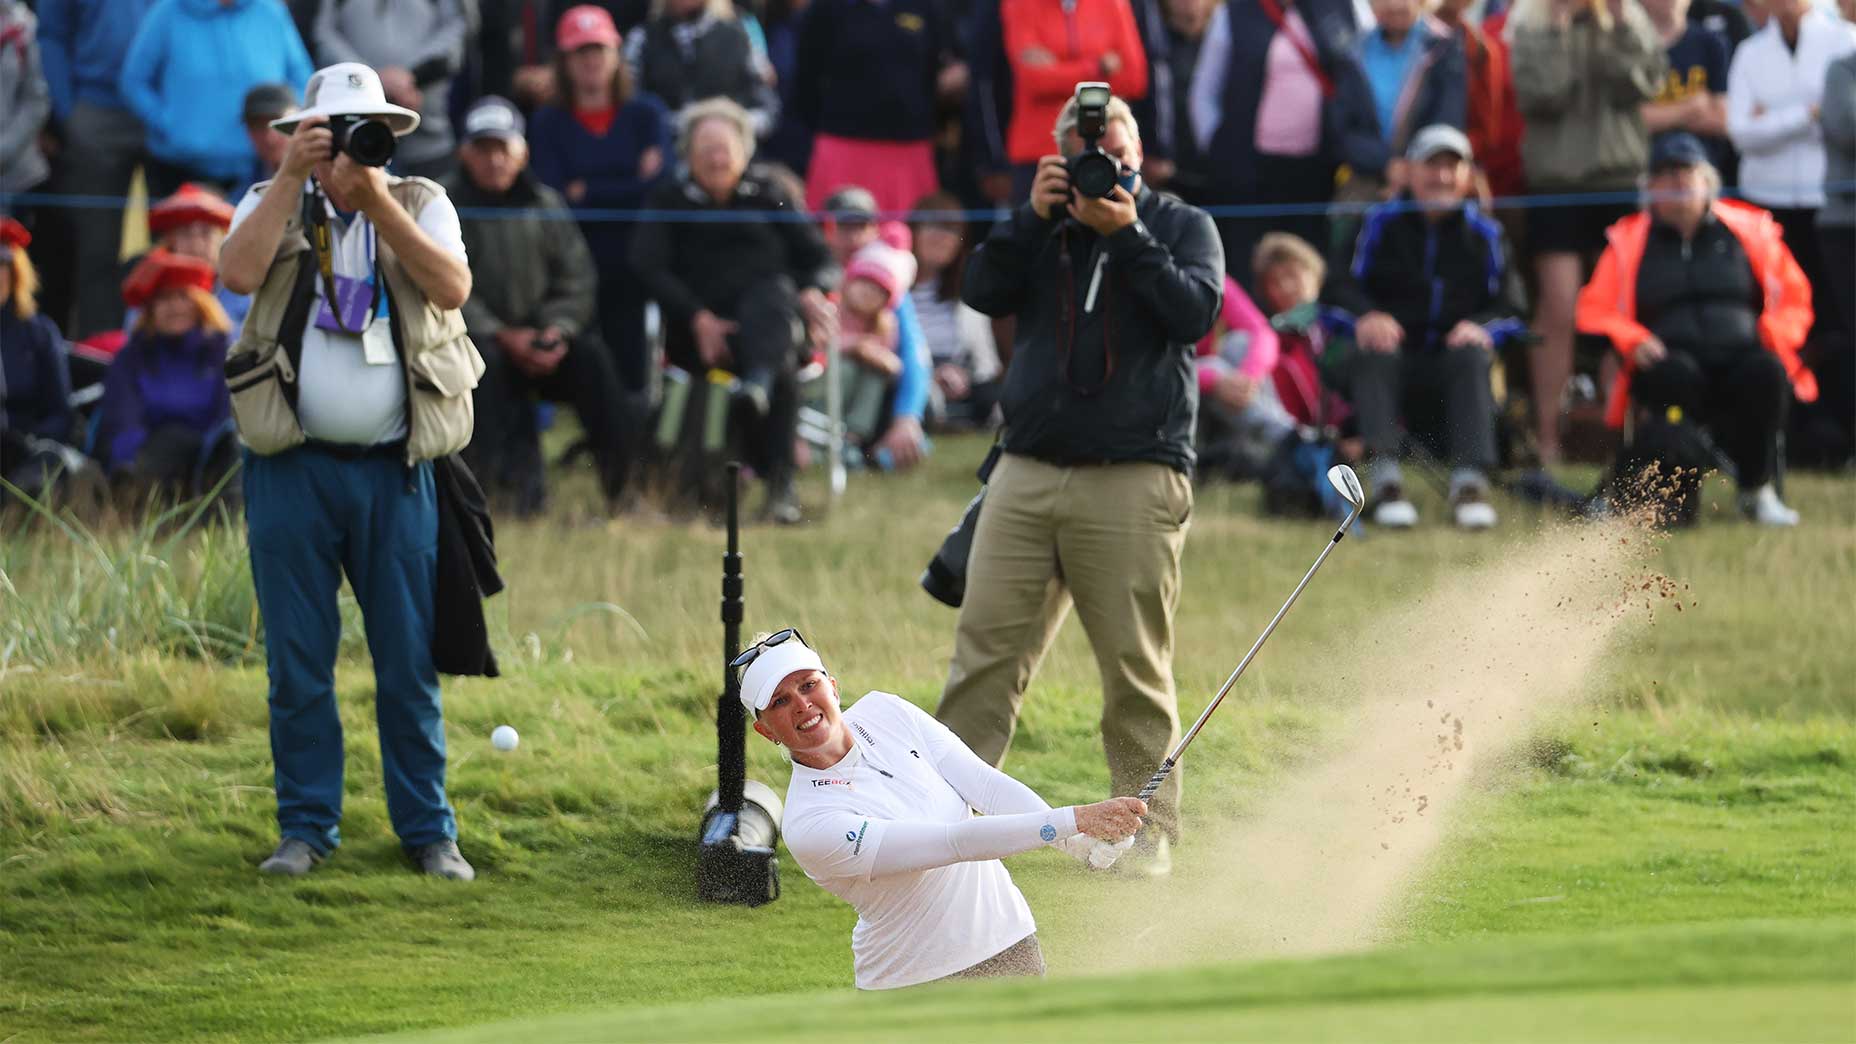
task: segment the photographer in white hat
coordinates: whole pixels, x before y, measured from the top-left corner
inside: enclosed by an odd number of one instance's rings
[[[475,874],[458,850],[456,823],[445,790],[446,751],[434,654],[439,497],[434,464],[468,444],[473,426],[471,391],[484,369],[458,311],[473,289],[457,213],[441,187],[426,179],[393,177],[384,172],[397,138],[417,126],[418,114],[385,101],[377,73],[362,64],[342,63],[319,70],[307,83],[304,108],[271,124],[291,137],[277,176],[252,187],[238,206],[220,256],[222,283],[253,298],[240,338],[227,355],[226,376],[245,457],[243,474],[254,586],[266,633],[271,733],[281,843],[259,869],[288,876],[308,873],[339,844],[344,746],[333,684],[341,626],[336,595],[345,572],[363,612],[374,667],[381,754],[389,817],[412,863],[427,874],[469,881]]]
[[[985,763],[936,719],[894,694],[871,691],[847,709],[841,708],[837,683],[796,630],[787,628],[757,641],[734,662],[741,670],[740,696],[759,734],[786,749],[794,766],[783,815],[786,845],[809,878],[855,907],[860,917],[852,935],[855,981],[859,989],[892,989],[948,978],[1043,975],[1044,964],[1031,911],[1000,859],[1046,846],[1058,847],[1100,869],[1113,862],[1139,829],[1147,806],[1132,796],[1054,810],[1029,788]]]

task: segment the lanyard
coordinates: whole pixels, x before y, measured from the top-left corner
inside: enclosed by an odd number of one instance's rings
[[[375,231],[370,222],[366,223],[367,239],[367,259],[372,295],[366,319],[358,329],[348,329],[342,314],[343,308],[335,286],[333,270],[333,254],[331,225],[323,201],[324,197],[318,192],[307,195],[305,205],[306,223],[311,229],[310,238],[315,251],[324,294],[337,328],[343,332],[355,336],[363,334],[376,316],[380,303],[381,283],[376,264],[376,246]]]

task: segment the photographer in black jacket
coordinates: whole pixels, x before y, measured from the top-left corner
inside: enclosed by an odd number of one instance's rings
[[[974,537],[950,673],[937,716],[981,756],[997,766],[1003,759],[1026,686],[1072,600],[1092,643],[1103,682],[1103,737],[1115,793],[1138,791],[1180,734],[1171,669],[1181,552],[1192,507],[1193,435],[1197,405],[1192,345],[1212,327],[1221,303],[1224,255],[1210,216],[1141,184],[1139,129],[1125,101],[1110,99],[1099,122],[1082,113],[1083,129],[1100,122],[1098,143],[1079,136],[1079,104],[1074,98],[1059,116],[1055,137],[1067,157],[1093,146],[1120,163],[1120,176],[1105,198],[1072,191],[1069,159],[1054,155],[1040,159],[1030,198],[974,252],[964,277],[963,300],[984,314],[1017,317],[1015,347],[1003,384],[1004,452],[992,473]],[[1169,839],[1177,839],[1178,774],[1150,802],[1155,829],[1123,864],[1164,874]]]

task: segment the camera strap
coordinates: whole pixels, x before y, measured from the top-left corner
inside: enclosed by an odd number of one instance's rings
[[[1076,394],[1087,397],[1097,394],[1106,388],[1115,371],[1116,361],[1112,332],[1113,318],[1109,298],[1105,298],[1102,322],[1104,361],[1100,383],[1093,387],[1082,386],[1074,377],[1073,349],[1080,335],[1081,322],[1076,299],[1076,270],[1070,245],[1070,228],[1066,223],[1059,231],[1059,259],[1065,274],[1062,311],[1059,322],[1065,327],[1058,336],[1061,364],[1065,381]],[[1095,242],[1096,258],[1085,312],[1092,312],[1106,260],[1106,245],[1099,240]]]
[[[373,230],[370,222],[368,229],[369,239],[368,260],[370,269],[371,297],[366,319],[355,329],[350,329],[343,318],[344,309],[338,295],[333,267],[332,229],[324,202],[326,198],[319,190],[305,194],[303,222],[315,253],[325,301],[329,307],[336,326],[341,332],[358,337],[363,335],[378,313],[381,291],[381,280],[375,263]]]

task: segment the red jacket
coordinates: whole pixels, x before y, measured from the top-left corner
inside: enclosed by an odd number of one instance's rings
[[[1466,55],[1467,132],[1478,164],[1486,174],[1493,194],[1498,197],[1517,196],[1526,190],[1520,154],[1523,126],[1515,95],[1509,49],[1498,28],[1476,27],[1467,23],[1457,28]]]
[[[1813,323],[1810,283],[1782,240],[1781,228],[1769,212],[1734,200],[1713,203],[1713,213],[1736,237],[1749,258],[1755,282],[1764,292],[1764,303],[1757,323],[1763,346],[1781,360],[1800,402],[1815,402],[1818,392],[1817,380],[1798,355]],[[1614,387],[1606,418],[1609,426],[1621,428],[1627,416],[1633,352],[1651,333],[1637,321],[1635,293],[1639,268],[1648,240],[1651,218],[1645,211],[1617,221],[1606,233],[1609,243],[1577,301],[1576,324],[1581,333],[1605,335],[1624,360],[1624,370]]]
[[[1057,151],[1051,134],[1062,107],[1074,94],[1078,81],[1106,81],[1120,98],[1131,102],[1147,96],[1149,66],[1128,0],[1001,0],[1000,13],[1003,41],[1013,78],[1013,108],[1007,143],[1008,158],[1014,163],[1032,163]],[[1120,67],[1114,76],[1103,76],[1101,57],[1112,52],[1120,59]],[[1046,52],[1055,60],[1045,64],[1027,64],[1023,56],[1034,49]]]

